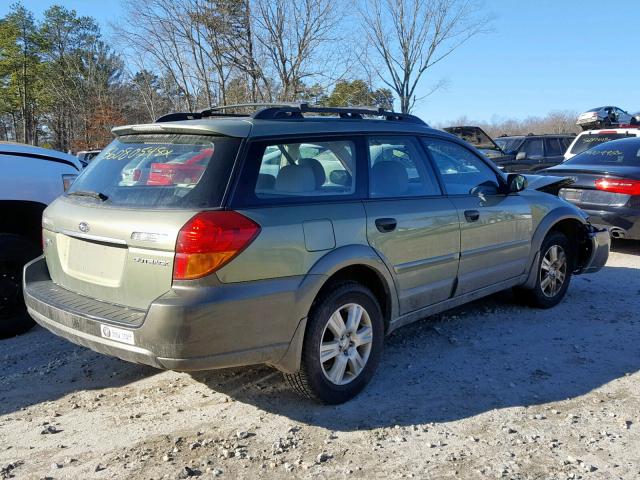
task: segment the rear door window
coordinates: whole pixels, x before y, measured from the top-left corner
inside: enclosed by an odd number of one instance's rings
[[[312,199],[316,197],[347,197],[355,194],[357,177],[356,166],[356,145],[352,140],[337,139],[333,140],[266,143],[256,143],[251,147],[248,157],[250,164],[259,158],[258,172],[255,180],[250,180],[252,187],[249,197],[254,197],[259,200],[276,202],[297,199]]]
[[[561,142],[559,138],[546,138],[545,141],[545,151],[547,156],[561,156],[564,152]]]
[[[522,150],[527,154],[527,159],[540,159],[544,157],[543,140],[541,139],[527,139],[524,146]]]
[[[140,207],[192,208],[220,206],[228,181],[232,165],[235,160],[240,140],[226,137],[176,134],[137,134],[123,136],[116,139],[95,158],[72,185],[66,195],[78,199],[100,198],[105,205]]]

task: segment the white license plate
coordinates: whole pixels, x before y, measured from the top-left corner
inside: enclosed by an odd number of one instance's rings
[[[112,340],[133,345],[135,345],[134,334],[132,331],[118,328],[108,325],[101,324],[100,327],[101,336]]]

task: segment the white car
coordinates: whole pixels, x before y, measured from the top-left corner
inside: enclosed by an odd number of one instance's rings
[[[22,293],[22,269],[25,263],[42,253],[42,213],[46,206],[66,190],[81,170],[81,164],[75,156],[43,148],[20,144],[8,143],[0,143],[0,334],[0,338],[14,335],[28,330],[34,323],[26,313]]]
[[[633,116],[627,112],[618,107],[612,106],[604,106],[591,109],[579,115],[576,124],[584,130],[607,127],[615,127],[626,124],[630,124],[632,122]]]
[[[578,154],[583,152],[597,145],[613,140],[629,137],[635,137],[640,136],[640,127],[627,127],[625,128],[615,128],[591,130],[585,131],[576,136],[572,143],[568,147],[564,155],[564,162]]]

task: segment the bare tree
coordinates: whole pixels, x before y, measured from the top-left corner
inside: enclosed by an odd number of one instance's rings
[[[437,128],[443,128],[458,125],[475,125],[480,127],[488,134],[493,137],[497,137],[501,135],[526,135],[530,133],[537,134],[564,134],[579,133],[580,129],[575,123],[578,113],[573,111],[564,110],[562,111],[552,111],[542,117],[530,116],[523,119],[507,118],[494,118],[490,121],[486,121],[472,120],[465,116],[446,122],[439,123],[434,125]]]
[[[416,101],[416,90],[427,70],[447,57],[470,38],[486,31],[491,18],[482,15],[478,6],[471,0],[367,0],[361,4],[360,13],[364,34],[371,49],[370,68],[376,68],[382,81],[392,89],[399,99],[401,111],[405,113],[410,112]],[[435,85],[427,95],[439,88],[442,84]]]
[[[279,81],[280,90],[278,97],[282,100],[295,100],[302,91],[303,83],[306,78],[318,74],[317,70],[326,64],[320,60],[330,45],[334,44],[336,39],[336,28],[341,19],[338,3],[332,0],[256,0],[256,22],[258,29],[256,37],[266,52]]]

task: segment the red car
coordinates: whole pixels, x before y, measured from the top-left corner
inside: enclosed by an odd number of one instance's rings
[[[180,184],[193,184],[197,183],[204,172],[207,165],[213,153],[213,148],[205,148],[196,155],[185,159],[179,158],[166,163],[152,163],[149,174],[147,185],[153,185],[166,186]]]

